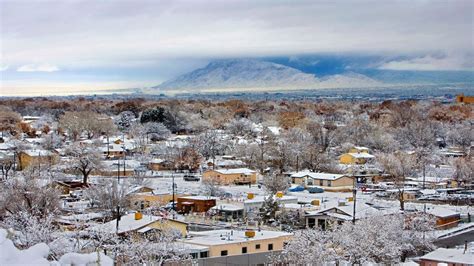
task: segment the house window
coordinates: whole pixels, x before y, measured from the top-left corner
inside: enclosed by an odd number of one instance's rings
[[[205,252],[200,252],[200,258],[206,258],[210,255],[208,255],[208,251],[203,251]]]
[[[320,186],[323,186],[323,180],[320,180]]]
[[[227,256],[228,255],[228,251],[226,250],[222,250],[221,252],[221,256]]]
[[[268,244],[268,251],[272,251],[273,249],[273,244]]]
[[[327,182],[327,186],[330,187],[331,187],[331,181],[328,180]]]
[[[195,259],[199,258],[196,256],[199,254],[195,253],[191,253],[191,257],[194,259]]]
[[[246,254],[247,252],[247,247],[242,247],[242,254]]]
[[[255,249],[259,250],[261,247],[261,245],[260,244],[256,244]]]

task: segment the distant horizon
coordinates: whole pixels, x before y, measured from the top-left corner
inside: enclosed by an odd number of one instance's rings
[[[1,21],[0,26],[0,95],[56,95],[91,91],[152,87],[183,74],[205,66],[213,60],[248,58],[266,60],[295,68],[303,72],[323,76],[354,71],[371,77],[398,80],[408,78],[409,82],[439,83],[444,82],[470,82],[474,79],[473,16],[474,2],[466,0],[454,1],[435,1],[385,2],[366,0],[357,2],[345,1],[324,2],[303,0],[290,3],[270,1],[154,1],[143,0],[135,1],[103,2],[88,0],[78,2],[53,0],[44,1],[30,0],[24,1],[0,0]],[[437,73],[467,73],[466,75],[449,75],[438,80]],[[408,71],[410,75],[391,76],[387,73]],[[435,72],[432,76],[422,73]],[[419,80],[414,74],[421,74]]]

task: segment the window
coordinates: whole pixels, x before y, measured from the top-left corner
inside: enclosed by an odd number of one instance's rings
[[[200,258],[207,258],[208,256],[208,251],[203,251],[205,252],[200,252]]]
[[[269,251],[273,250],[273,244],[268,244],[268,249]]]
[[[320,186],[323,186],[323,180],[320,180]]]
[[[327,186],[330,187],[331,187],[331,181],[328,180],[327,182]]]
[[[197,255],[199,254],[195,253],[191,253],[191,255],[193,259],[197,259],[198,258]]]
[[[255,249],[259,250],[261,247],[261,245],[260,244],[256,244]]]
[[[228,251],[226,250],[222,250],[221,252],[221,256],[227,256],[228,255]]]
[[[246,254],[247,252],[247,247],[242,247],[242,254]]]

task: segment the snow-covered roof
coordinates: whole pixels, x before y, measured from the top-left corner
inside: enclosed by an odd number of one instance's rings
[[[290,202],[295,202],[295,204],[298,200],[299,199],[295,196],[282,195],[284,196],[282,197],[276,197],[274,194],[273,199],[279,202],[285,202],[289,203]],[[244,204],[261,203],[263,203],[265,200],[265,196],[257,196],[252,199],[248,199],[244,200]]]
[[[166,160],[157,158],[150,160],[150,163],[159,164],[165,162],[166,162]]]
[[[247,242],[251,240],[263,240],[284,237],[289,237],[293,235],[290,233],[278,231],[256,231],[254,237],[250,238],[245,236],[245,231],[235,230],[210,230],[212,231],[190,232],[190,234],[194,237],[190,239],[183,240],[183,242],[188,243],[202,245],[210,246],[226,244],[237,243],[243,243]]]
[[[216,200],[217,198],[218,197],[204,196],[184,196],[179,198],[194,200]]]
[[[456,216],[460,215],[459,213],[454,211],[451,209],[442,207],[434,206],[429,208],[428,209],[427,207],[426,212],[437,217],[445,218],[446,217]]]
[[[222,174],[241,174],[250,175],[256,173],[256,171],[246,168],[236,168],[234,169],[218,169],[212,170]]]
[[[367,153],[346,153],[349,154],[351,156],[355,158],[368,159],[375,158],[375,156]]]
[[[0,150],[10,150],[14,148],[15,146],[14,144],[5,142],[4,143],[0,143]]]
[[[290,176],[296,178],[298,178],[309,177],[313,179],[331,180],[335,180],[345,176],[346,175],[341,174],[325,173],[318,173],[307,171],[299,171],[301,172],[294,173]]]
[[[462,249],[453,249],[439,248],[425,255],[420,258],[422,260],[427,260],[455,264],[472,265],[474,262],[474,254],[470,252],[466,252]]]
[[[308,212],[308,215],[311,216],[326,215],[331,216],[335,218],[342,219],[352,219],[354,208],[354,203],[347,203],[343,206],[334,206],[330,207],[317,211]],[[381,215],[385,213],[378,210],[360,201],[356,206],[356,218],[358,219],[367,218],[372,216]],[[333,213],[337,210],[340,213]]]
[[[231,204],[219,204],[211,208],[212,209],[216,210],[231,211],[236,211],[243,210],[244,208],[240,206],[238,206]]]
[[[136,220],[135,217],[135,213],[131,213],[121,217],[119,223],[118,230],[116,226],[117,220],[115,219],[106,223],[98,225],[92,228],[93,231],[102,232],[115,233],[123,233],[131,231],[135,231],[162,219],[161,217],[149,215],[142,215],[142,219]]]
[[[32,150],[28,150],[22,151],[26,154],[33,157],[42,156],[49,156],[54,154],[50,151],[41,149],[34,149]]]

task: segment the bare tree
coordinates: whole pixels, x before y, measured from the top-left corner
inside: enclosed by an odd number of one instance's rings
[[[398,191],[398,198],[400,205],[400,209],[404,211],[404,196],[405,184],[406,178],[415,173],[416,163],[412,156],[405,153],[400,152],[393,154],[382,154],[378,156],[380,163],[384,170],[384,173],[388,175],[389,179],[393,182],[395,186]]]

